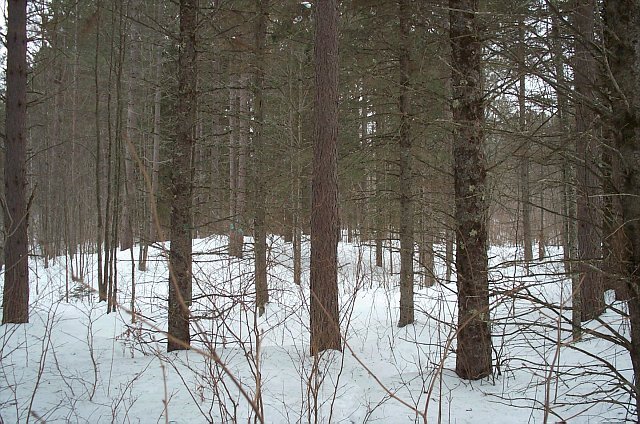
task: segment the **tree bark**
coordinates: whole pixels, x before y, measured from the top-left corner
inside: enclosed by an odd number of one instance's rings
[[[409,19],[410,13],[408,0],[400,0],[399,5],[400,47],[399,51],[400,91],[399,102],[400,122],[399,141],[400,191],[399,195],[400,209],[400,225],[399,229],[400,247],[400,310],[398,326],[403,327],[414,322],[414,276],[413,267],[414,245],[414,227],[413,219],[414,211],[413,196],[411,122],[410,73],[410,53],[409,49],[410,25]]]
[[[579,139],[576,148],[578,162],[577,169],[578,197],[577,195],[578,246],[581,300],[581,318],[583,322],[600,316],[604,309],[604,291],[599,266],[602,254],[599,230],[602,219],[600,215],[599,193],[598,160],[596,135],[592,126],[595,118],[589,102],[595,102],[595,80],[596,64],[591,45],[594,41],[595,20],[595,0],[578,0],[575,12],[575,23],[577,34],[575,46],[574,81],[576,93],[576,129]]]
[[[338,306],[337,263],[337,250],[339,226],[338,208],[337,153],[338,112],[338,0],[318,0],[316,3],[314,49],[315,69],[314,129],[311,225],[310,292],[310,310],[311,354],[316,355],[328,349],[342,350]]]
[[[255,258],[254,265],[256,292],[256,304],[259,316],[264,314],[265,306],[269,300],[267,275],[266,236],[266,204],[265,157],[266,153],[264,131],[264,111],[263,98],[265,47],[266,37],[266,25],[268,18],[268,0],[257,0],[259,15],[256,22],[255,37],[256,48],[255,61],[254,106],[255,111],[254,134],[255,161],[254,180],[255,195],[254,200],[254,246]]]
[[[478,379],[491,375],[492,363],[491,337],[489,317],[488,269],[487,246],[487,212],[486,167],[483,149],[484,140],[483,131],[484,115],[481,58],[482,51],[476,14],[479,9],[477,0],[450,0],[450,37],[452,49],[452,67],[453,117],[456,128],[454,136],[454,153],[455,207],[457,243],[456,258],[458,296],[458,319],[456,373],[463,379]]]
[[[191,157],[195,143],[194,134],[196,119],[196,83],[197,79],[196,50],[197,0],[180,0],[180,45],[178,57],[178,77],[177,124],[176,139],[173,147],[172,182],[171,242],[169,263],[168,342],[167,351],[188,349],[190,344],[189,317],[189,308],[191,301],[192,272],[191,263],[192,244],[191,235],[192,180]]]
[[[5,170],[4,174],[6,207],[4,213],[6,241],[4,253],[5,263],[2,323],[27,323],[29,319],[29,280],[28,257],[28,237],[27,233],[28,219],[27,196],[26,153],[27,142],[26,135],[27,78],[27,34],[26,30],[27,0],[8,0],[8,23],[6,44],[7,50],[5,148]]]
[[[102,150],[100,103],[99,59],[100,39],[100,27],[101,1],[97,0],[96,5],[96,47],[94,53],[94,74],[95,96],[94,112],[95,122],[96,149],[95,158],[95,175],[97,233],[96,236],[98,292],[100,302],[107,300],[107,289],[103,275],[103,248],[104,224],[102,206],[102,170],[103,166],[102,159],[103,155]]]
[[[618,188],[621,205],[623,224],[622,229],[627,243],[628,255],[622,258],[626,267],[625,279],[627,284],[628,294],[629,317],[631,326],[630,345],[630,352],[634,373],[634,394],[637,410],[640,410],[640,201],[640,112],[640,47],[638,43],[640,39],[640,0],[608,0],[604,2],[605,38],[608,64],[610,70],[611,114],[609,118],[621,167],[621,184]]]

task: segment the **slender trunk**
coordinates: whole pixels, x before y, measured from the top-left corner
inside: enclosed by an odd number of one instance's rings
[[[238,109],[238,153],[237,176],[236,210],[235,247],[236,249],[234,257],[243,258],[244,234],[247,222],[246,217],[247,182],[248,170],[247,162],[249,150],[249,92],[247,88],[249,81],[249,75],[243,74],[240,79],[240,87],[238,95],[239,104]]]
[[[161,87],[162,65],[162,49],[158,46],[156,49],[156,75],[155,73],[156,84],[154,93],[153,140],[152,167],[151,180],[149,236],[148,243],[155,243],[158,239],[160,230],[159,225],[157,205],[157,199],[159,187],[160,155],[161,133],[160,135],[161,123],[161,109],[162,91]]]
[[[445,234],[445,260],[446,264],[445,277],[445,282],[451,282],[451,279],[453,271],[454,256],[455,232],[448,227]]]
[[[400,90],[399,103],[400,122],[399,141],[400,191],[399,195],[400,205],[400,225],[399,229],[400,247],[400,313],[398,326],[403,327],[414,322],[414,276],[413,267],[414,245],[414,234],[413,217],[414,213],[413,194],[411,121],[410,72],[410,33],[411,25],[409,21],[409,0],[400,0],[399,5],[400,44],[399,55]]]
[[[297,68],[298,82],[296,92],[296,102],[295,121],[292,118],[292,132],[294,131],[293,124],[295,122],[295,134],[292,138],[294,142],[294,146],[292,146],[292,151],[295,152],[294,189],[293,195],[294,199],[294,232],[293,237],[294,283],[300,286],[302,278],[302,204],[302,196],[301,183],[302,166],[299,157],[303,147],[303,143],[302,118],[304,101],[303,96],[303,62],[298,59]]]
[[[237,85],[237,80],[232,77],[230,78],[229,101],[229,217],[230,221],[229,230],[229,245],[228,250],[230,256],[239,256],[236,232],[237,234],[237,191],[238,173],[237,171],[239,127],[238,122],[238,89],[233,86]]]
[[[258,0],[258,17],[255,32],[256,54],[254,96],[255,121],[254,126],[255,165],[254,176],[255,198],[254,207],[254,243],[255,258],[254,265],[256,292],[256,304],[260,317],[264,312],[265,306],[269,300],[269,295],[267,282],[266,227],[265,219],[266,215],[266,202],[265,159],[266,153],[264,131],[264,114],[263,99],[264,71],[266,32],[266,24],[268,20],[268,0]]]
[[[546,243],[545,238],[545,225],[544,202],[544,189],[543,185],[540,189],[540,196],[539,200],[540,204],[540,219],[538,237],[538,259],[541,261],[545,259],[545,247]]]
[[[581,337],[581,302],[580,277],[575,271],[575,262],[578,256],[577,251],[577,227],[576,204],[575,159],[575,141],[571,134],[568,118],[568,100],[564,91],[567,83],[565,77],[563,47],[560,42],[559,24],[557,18],[553,17],[552,27],[553,57],[557,81],[556,93],[558,106],[558,116],[563,135],[563,139],[558,142],[565,147],[562,168],[562,175],[563,199],[562,203],[563,227],[563,247],[565,271],[571,280],[572,294],[572,334],[575,341]]]
[[[525,26],[523,13],[521,14],[518,24],[519,31],[518,54],[518,69],[519,73],[518,88],[519,122],[519,131],[522,138],[522,142],[520,164],[520,179],[522,220],[523,236],[522,240],[524,253],[524,260],[527,273],[529,272],[529,264],[533,259],[532,242],[530,186],[529,179],[529,141],[526,137],[526,98],[525,83],[526,75]]]

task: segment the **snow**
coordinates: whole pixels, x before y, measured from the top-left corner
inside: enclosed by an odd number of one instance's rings
[[[229,258],[225,253],[226,238],[218,236],[194,241],[193,350],[166,354],[166,302],[168,279],[165,245],[150,249],[148,271],[135,271],[138,322],[132,325],[129,311],[131,276],[130,252],[118,252],[119,311],[109,314],[90,289],[96,285],[96,258],[90,255],[85,284],[73,283],[69,302],[65,301],[65,261],[62,257],[45,269],[40,259],[31,259],[31,312],[29,325],[1,325],[0,422],[128,422],[153,423],[246,422],[256,415],[245,395],[263,408],[266,423],[312,422],[385,423],[438,422],[451,423],[544,423],[546,408],[549,422],[619,422],[635,419],[631,399],[621,380],[633,381],[628,353],[617,344],[585,334],[580,342],[570,341],[570,283],[562,277],[562,250],[550,247],[546,261],[533,264],[529,276],[518,261],[522,253],[513,246],[491,247],[492,327],[496,370],[491,378],[472,382],[460,380],[455,374],[456,282],[443,282],[432,287],[416,287],[416,323],[400,329],[396,326],[399,300],[397,251],[391,271],[386,250],[384,268],[375,267],[372,245],[344,243],[339,245],[341,326],[345,342],[344,354],[329,351],[316,361],[309,356],[308,315],[308,273],[300,287],[292,284],[292,245],[275,236],[269,239],[269,283],[271,300],[263,317],[255,317],[250,238],[244,260]],[[619,311],[626,307],[608,295],[609,308],[601,323],[589,323],[589,328],[612,334],[628,335],[628,324]],[[441,257],[436,262],[438,279],[444,280],[445,268]],[[308,269],[309,242],[304,240],[303,269]]]

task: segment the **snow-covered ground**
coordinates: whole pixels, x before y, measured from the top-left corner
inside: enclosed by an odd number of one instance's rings
[[[226,237],[194,240],[193,350],[166,354],[166,300],[168,284],[166,253],[158,247],[150,250],[148,271],[135,271],[137,322],[133,325],[129,314],[132,272],[129,252],[118,253],[118,312],[106,314],[106,305],[87,289],[96,285],[95,256],[90,256],[84,283],[71,283],[69,302],[65,301],[65,260],[60,259],[45,269],[41,260],[31,260],[31,311],[29,324],[0,326],[0,422],[157,423],[250,422],[255,416],[252,406],[262,410],[265,423],[313,422],[378,423],[443,422],[448,423],[617,422],[636,419],[624,379],[632,380],[628,352],[612,342],[585,333],[581,342],[571,343],[570,312],[570,284],[562,276],[561,250],[551,248],[546,262],[534,264],[528,277],[518,262],[519,252],[513,247],[491,248],[492,320],[495,371],[493,377],[471,383],[455,376],[456,282],[441,282],[431,287],[416,286],[416,324],[400,329],[396,326],[399,300],[398,279],[399,258],[385,253],[385,268],[376,268],[371,245],[341,243],[339,272],[342,330],[345,342],[344,354],[329,352],[316,361],[308,355],[308,273],[301,287],[292,283],[292,246],[276,237],[270,238],[269,263],[270,302],[263,317],[255,317],[250,243],[244,260],[230,259],[225,253]],[[618,311],[625,305],[612,300],[602,323],[589,323],[589,328],[608,334],[628,335],[628,324]],[[440,258],[435,262],[439,279],[444,280],[445,265]],[[309,243],[304,241],[303,269],[308,269]]]

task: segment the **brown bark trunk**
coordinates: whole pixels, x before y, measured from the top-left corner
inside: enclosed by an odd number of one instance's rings
[[[26,136],[27,74],[26,0],[9,0],[8,5],[6,99],[6,114],[5,169],[4,174],[6,207],[4,219],[6,239],[5,250],[5,264],[2,323],[27,323],[29,319],[29,289],[28,244],[27,228],[28,224],[26,158],[27,141]]]
[[[338,306],[337,265],[337,251],[339,224],[338,215],[337,148],[338,118],[338,0],[318,0],[316,4],[314,48],[315,70],[314,133],[311,223],[310,304],[311,355],[316,355],[327,349],[342,350]]]
[[[177,124],[176,139],[173,147],[172,180],[172,191],[173,199],[171,218],[171,238],[169,266],[168,339],[167,351],[188,349],[190,344],[189,317],[189,308],[191,301],[192,270],[191,265],[192,242],[191,238],[192,172],[191,168],[192,164],[191,156],[195,142],[194,135],[196,116],[196,83],[197,79],[196,56],[196,38],[197,0],[180,0],[180,46],[178,58],[178,77]]]
[[[254,179],[255,194],[254,211],[254,246],[255,258],[254,265],[256,292],[256,304],[260,317],[264,312],[265,306],[269,300],[267,276],[266,235],[266,205],[265,156],[264,119],[263,97],[265,48],[266,36],[266,25],[268,18],[268,0],[258,0],[258,10],[259,16],[256,23],[255,36],[256,49],[255,62],[254,104],[255,112],[254,135],[255,162]]]
[[[400,0],[399,7],[400,44],[399,55],[400,91],[399,102],[400,122],[399,141],[400,191],[399,195],[400,209],[400,225],[399,229],[400,247],[400,313],[398,326],[403,327],[414,322],[414,276],[413,267],[414,245],[414,232],[413,217],[414,213],[413,196],[411,122],[410,73],[410,44],[409,0]]]
[[[589,102],[594,102],[596,64],[591,45],[594,41],[595,24],[594,20],[595,6],[594,0],[578,0],[575,15],[575,24],[578,37],[575,46],[574,81],[576,93],[576,130],[579,136],[576,152],[578,160],[577,171],[578,194],[577,199],[578,239],[578,254],[581,283],[580,285],[582,313],[581,318],[583,322],[600,316],[604,309],[604,293],[599,266],[602,254],[600,245],[601,237],[598,230],[601,221],[599,199],[598,195],[600,191],[598,174],[597,141],[593,124],[595,116],[591,110]]]
[[[605,28],[605,41],[607,48],[607,57],[613,81],[610,81],[611,105],[612,112],[610,118],[618,156],[621,163],[621,176],[619,190],[623,225],[622,230],[627,243],[628,253],[622,259],[626,268],[625,279],[627,284],[628,294],[629,317],[631,326],[630,345],[630,352],[634,373],[633,395],[636,403],[636,409],[640,411],[640,201],[640,161],[640,97],[640,52],[637,45],[640,34],[640,2],[636,0],[623,0],[619,1],[607,0],[604,4]]]
[[[100,35],[100,28],[101,0],[96,1],[96,46],[94,54],[94,68],[95,102],[94,106],[95,124],[96,147],[95,160],[95,181],[97,217],[97,271],[99,302],[107,301],[107,288],[103,276],[103,254],[102,247],[103,243],[104,229],[102,205],[102,166],[103,168],[102,159],[103,155],[102,150],[101,124],[100,107],[100,98],[99,63]]]
[[[160,234],[160,224],[158,219],[157,202],[157,198],[159,187],[160,155],[160,148],[161,138],[160,134],[161,116],[161,107],[162,93],[161,86],[162,64],[162,53],[160,47],[156,47],[155,56],[156,76],[156,86],[154,91],[153,120],[153,145],[152,160],[150,201],[149,243],[153,243],[157,241]]]
[[[239,110],[238,89],[234,86],[238,84],[237,80],[233,76],[230,78],[229,101],[229,218],[230,222],[229,227],[229,243],[228,250],[230,256],[239,256],[237,242],[237,193],[238,173],[237,169],[238,151],[238,142],[239,120],[238,116]]]
[[[486,222],[487,216],[486,166],[483,151],[484,138],[482,129],[484,118],[480,38],[476,15],[479,9],[478,0],[450,0],[450,36],[452,51],[453,118],[457,127],[454,136],[454,168],[457,234],[456,262],[458,295],[458,319],[456,373],[463,379],[478,379],[491,375],[492,364],[491,335],[489,321],[488,267]]]

